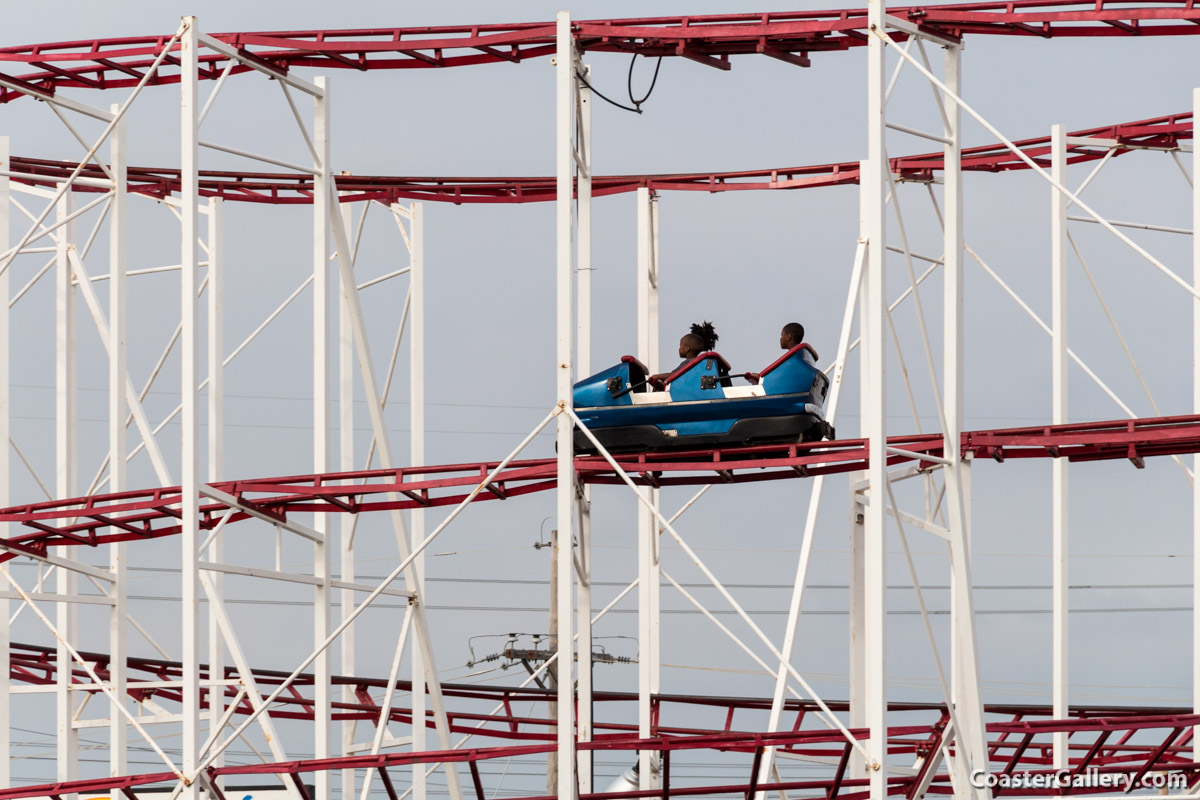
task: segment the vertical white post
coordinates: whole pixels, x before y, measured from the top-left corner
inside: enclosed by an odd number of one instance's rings
[[[1193,707],[1200,714],[1200,480],[1193,480],[1193,678]],[[1193,299],[1193,414],[1200,414],[1200,299]],[[1193,145],[1192,172],[1192,231],[1200,231],[1200,147]],[[1193,282],[1195,290],[1200,291],[1200,235],[1193,234]],[[1193,120],[1200,118],[1200,88],[1193,90]],[[1200,453],[1192,455],[1193,475],[1200,476]],[[1196,736],[1193,743],[1194,759],[1200,759],[1200,736]]]
[[[208,396],[208,443],[207,473],[210,484],[222,480],[224,467],[224,412],[223,263],[223,198],[211,197],[208,201],[207,237],[208,251],[208,285],[206,290],[208,303],[207,346]],[[208,614],[209,680],[219,680],[224,678],[225,647],[216,614]],[[219,724],[224,711],[224,686],[210,686],[208,693],[209,732],[211,736]],[[208,558],[214,562],[223,563],[224,538],[222,533],[209,545]],[[218,597],[224,597],[224,574],[215,571],[209,576]],[[219,766],[224,764],[223,752],[213,764]]]
[[[1069,509],[1067,460],[1052,459],[1052,701],[1054,718],[1063,719],[1068,715],[1068,529]],[[1068,200],[1058,189],[1052,189],[1052,229],[1051,234],[1052,298],[1052,424],[1066,424],[1068,417],[1067,276],[1066,272],[1067,250],[1066,228]],[[1053,125],[1051,137],[1052,178],[1063,186],[1066,179],[1066,146],[1064,125]],[[1067,732],[1053,733],[1053,756],[1055,769],[1068,767]]]
[[[313,304],[313,468],[315,473],[326,473],[330,468],[331,309],[333,272],[329,261],[330,203],[313,201]],[[314,80],[323,93],[314,99],[313,142],[317,157],[314,162],[314,198],[332,197],[332,180],[330,168],[330,88],[328,79],[322,75]],[[330,757],[331,703],[331,650],[327,648],[314,661],[314,756],[319,759]],[[332,582],[330,551],[327,539],[314,543],[314,576],[322,582],[314,586],[314,644],[319,645],[327,638],[331,629],[330,611]],[[330,800],[331,774],[327,771],[317,771],[314,777],[317,800]],[[313,527],[328,538],[329,514],[314,514]]]
[[[62,499],[77,495],[77,331],[76,318],[77,290],[73,285],[69,250],[75,246],[75,224],[71,222],[58,229],[56,245],[56,494]],[[78,735],[72,724],[77,704],[75,693],[70,691],[71,669],[58,669],[56,680],[57,720],[57,774],[60,781],[73,780],[78,774]],[[75,641],[77,634],[77,608],[72,602],[58,602],[56,609],[56,625],[66,641]],[[58,569],[56,582],[57,592],[65,597],[77,594],[77,574],[70,570]],[[60,222],[74,210],[73,192],[69,190],[62,194],[56,210]],[[61,639],[57,646],[57,664],[62,665],[72,664],[72,656]]]
[[[872,35],[868,47],[868,158],[859,189],[865,193],[865,230],[868,242],[866,285],[867,324],[862,337],[862,353],[868,370],[862,385],[862,422],[870,453],[867,474],[870,490],[870,504],[865,508],[864,607],[864,695],[865,723],[870,732],[868,743],[869,800],[886,800],[888,768],[886,715],[886,574],[887,540],[884,508],[887,498],[885,389],[886,261],[885,224],[884,220],[887,165],[885,139],[885,46],[882,40]],[[868,20],[872,29],[884,30],[884,0],[868,0]]]
[[[660,587],[657,524],[653,513],[644,506],[638,505],[638,520],[639,706],[638,714],[639,736],[645,738],[651,735],[652,710],[651,697],[659,692],[660,678],[659,655],[659,627]],[[638,250],[637,295],[638,355],[652,375],[659,370],[659,312],[657,240],[658,236],[657,199],[648,188],[637,189],[637,242]],[[639,761],[639,788],[645,790],[654,788],[655,752],[642,751]],[[658,489],[646,487],[651,502],[657,507],[659,500]]]
[[[590,376],[592,312],[592,267],[591,256],[592,180],[591,91],[586,85],[578,85],[577,89],[578,95],[580,128],[578,133],[583,165],[578,175],[577,266],[577,368],[581,376]],[[582,69],[590,81],[591,68],[585,65]]]
[[[946,97],[944,132],[949,141],[944,150],[944,219],[943,402],[947,427],[944,433],[944,456],[952,462],[945,469],[947,519],[950,530],[951,580],[952,597],[951,614],[951,671],[952,697],[960,730],[955,731],[956,749],[956,783],[967,795],[971,771],[988,768],[988,755],[981,694],[970,560],[970,462],[962,458],[960,442],[964,418],[964,367],[963,186],[961,162],[961,109]],[[952,92],[961,97],[961,46],[946,47],[944,66],[945,83]],[[982,798],[991,795],[986,788],[976,791]]]
[[[10,367],[9,270],[4,270],[0,277],[0,507],[10,506]],[[0,786],[11,786],[11,704],[9,675],[10,671],[10,659],[9,600],[0,597]],[[9,137],[0,137],[0,252],[10,248],[10,180],[5,173],[9,170]],[[0,536],[8,536],[8,523],[0,523]],[[9,591],[7,581],[0,575],[0,591]]]
[[[196,612],[200,599],[198,560],[199,530],[198,501],[198,322],[197,315],[198,261],[197,237],[198,219],[198,139],[197,97],[199,32],[196,17],[184,17],[185,26],[179,56],[181,63],[181,338],[181,512],[182,684],[182,766],[185,774],[192,775],[199,764],[200,732],[199,681],[199,626]],[[179,796],[184,800],[200,800],[200,783],[194,780]]]
[[[583,166],[578,175],[577,269],[578,279],[578,304],[577,372],[582,376],[591,375],[591,304],[592,263],[591,255],[592,181],[591,91],[586,85],[578,85],[580,136],[583,153]],[[591,592],[590,487],[585,487],[580,503],[580,523],[577,535],[578,562],[582,566],[578,588],[578,729],[580,741],[589,741],[593,738]],[[592,792],[593,752],[588,750],[578,752],[578,776],[580,793]],[[583,70],[590,80],[591,70],[586,65]]]
[[[340,471],[347,472],[354,470],[354,340],[348,292],[355,290],[353,285],[347,286],[346,277],[339,272],[339,353],[338,358]],[[341,548],[340,557],[340,574],[343,581],[353,583],[355,579],[354,546],[355,515],[341,514],[340,519]],[[355,624],[351,623],[341,635],[341,671],[343,675],[353,675],[355,671]],[[342,798],[357,798],[355,787],[355,769],[343,769],[342,774]],[[355,595],[352,589],[342,589],[340,595],[342,620],[346,618],[355,608]],[[342,725],[343,755],[354,742],[356,723],[352,720],[345,720]],[[354,687],[347,685],[342,688],[342,701],[355,702]],[[343,229],[350,229],[350,204],[342,204]]]
[[[963,331],[962,326],[964,303],[962,258],[963,252],[962,213],[963,208],[961,154],[961,108],[956,104],[943,97],[944,136],[951,141],[944,146],[943,196],[945,208],[943,224],[944,255],[943,274],[943,407],[947,426],[944,432],[944,453],[955,465],[944,470],[943,480],[949,481],[945,492],[954,497],[953,485],[963,464],[959,444],[963,423]],[[961,98],[961,47],[946,48],[944,63],[944,83]],[[960,668],[959,638],[952,635],[950,643],[950,697],[953,704],[961,698],[962,675]],[[966,588],[958,585],[956,575],[952,568],[950,578],[950,609],[952,630],[958,630],[958,593]]]
[[[208,297],[208,346],[207,350],[208,370],[208,479],[213,482],[222,480],[224,472],[224,329],[223,302],[224,289],[223,242],[223,198],[213,197],[208,199],[207,230],[208,258],[208,283],[206,292]],[[212,577],[217,578],[221,573],[214,573]],[[210,547],[218,546],[217,540]]]
[[[573,182],[575,157],[576,101],[575,49],[569,12],[558,12],[557,18],[556,89],[556,235],[557,243],[556,300],[557,344],[557,402],[560,409],[572,408],[574,308],[574,217]],[[563,557],[558,562],[558,623],[556,633],[558,641],[557,685],[558,799],[569,800],[577,796],[575,734],[574,727],[573,558]],[[562,542],[573,542],[576,503],[574,466],[573,423],[567,414],[557,416],[557,525]]]
[[[865,685],[866,647],[865,544],[865,507],[858,492],[851,491],[849,515],[850,530],[849,541],[850,564],[848,593],[849,617],[849,710],[850,728],[862,728],[867,726]],[[868,206],[871,201],[864,182],[869,170],[867,160],[859,163],[861,180],[859,198],[860,226],[859,247],[864,249],[864,269],[868,248]],[[870,379],[869,352],[864,348],[859,348],[860,377],[860,437],[867,434],[866,417],[867,404],[865,388]],[[861,277],[859,291],[859,338],[865,337],[869,325],[868,318],[870,311]],[[866,763],[852,757],[849,767],[850,777],[861,780],[867,776]],[[864,481],[868,475],[865,471],[854,471],[848,476],[852,487]]]
[[[424,340],[425,314],[424,303],[425,281],[423,257],[423,203],[412,203],[410,225],[411,254],[409,335],[410,341],[410,464],[425,465],[425,381]],[[426,721],[427,703],[424,659],[420,648],[412,648],[412,749],[419,752],[427,749]],[[426,536],[426,516],[424,508],[414,508],[410,513],[410,540],[414,549]],[[410,588],[417,592],[421,602],[426,603],[426,560],[423,552],[412,562],[418,585]],[[414,764],[412,772],[413,800],[423,800],[426,794],[425,764]]]
[[[127,175],[125,121],[121,120],[110,136],[110,169],[114,182],[112,202],[109,212],[110,247],[109,270],[109,324],[110,332],[108,436],[109,440],[109,491],[118,493],[126,489],[126,418],[128,411],[126,397],[127,369],[127,302],[126,283]],[[109,610],[110,670],[113,693],[120,703],[126,703],[126,617],[127,613],[126,546],[123,542],[110,545],[110,571],[115,579],[112,589],[114,603]],[[127,721],[114,707],[110,712],[110,775],[127,775]],[[115,114],[119,108],[114,104],[110,110]]]
[[[849,728],[862,728],[866,726],[865,694],[865,611],[864,576],[865,560],[864,506],[859,502],[860,498],[853,493],[850,499],[849,518],[850,529],[849,542],[849,693]],[[866,765],[857,758],[852,758],[849,767],[850,778],[861,779],[866,777]],[[852,485],[866,476],[864,472],[854,472],[849,474]]]

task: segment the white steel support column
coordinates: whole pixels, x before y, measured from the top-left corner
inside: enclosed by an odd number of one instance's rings
[[[313,283],[313,469],[316,474],[330,470],[330,419],[332,271],[329,260],[330,205],[314,201],[312,231]],[[330,153],[330,98],[327,78],[319,77],[314,81],[322,90],[322,96],[314,98],[313,126],[314,164],[314,197],[327,197],[331,190]],[[325,649],[313,663],[315,677],[314,696],[314,754],[317,759],[331,756],[330,738],[331,722],[331,650]],[[314,644],[318,645],[327,638],[330,630],[331,578],[331,559],[327,539],[314,543],[314,574],[322,583],[314,586]],[[331,775],[327,770],[314,775],[317,800],[327,800],[331,795]],[[328,537],[329,523],[328,514],[314,514],[313,528]]]
[[[591,375],[591,305],[592,266],[591,253],[592,181],[591,90],[585,85],[578,85],[579,132],[582,154],[582,166],[578,173],[577,268],[578,281],[577,290],[577,373],[581,376]],[[593,682],[591,607],[591,566],[590,487],[585,487],[580,498],[580,520],[575,547],[579,566],[577,603],[578,607],[577,677],[578,741],[591,741],[593,737]],[[593,751],[587,750],[578,753],[578,779],[580,794],[593,791]],[[583,71],[590,81],[591,67],[584,66]]]
[[[961,111],[956,104],[944,102],[944,135],[949,141],[944,148],[943,195],[945,209],[943,221],[943,373],[943,405],[946,424],[944,443],[945,457],[953,462],[954,466],[945,468],[943,479],[953,483],[959,475],[950,476],[951,470],[960,470],[964,465],[958,443],[963,427],[963,316],[964,304],[962,260],[963,254],[963,213],[961,154]],[[950,644],[950,701],[956,704],[961,697],[962,679],[958,636],[951,635]],[[945,48],[944,75],[946,85],[958,94],[961,90],[961,48]],[[952,629],[957,630],[958,593],[965,588],[958,585],[952,568],[950,579],[950,608]],[[952,486],[948,483],[946,491],[950,493]]]
[[[1057,457],[1051,461],[1052,481],[1052,699],[1054,719],[1065,719],[1068,712],[1068,502],[1068,461]],[[1069,201],[1059,190],[1052,189],[1051,269],[1052,333],[1052,425],[1068,423],[1067,276],[1067,212]],[[1066,133],[1063,125],[1053,125],[1051,135],[1051,175],[1061,186],[1066,184]],[[1058,732],[1053,735],[1053,762],[1056,770],[1068,767],[1067,732]]]
[[[9,302],[10,291],[9,270],[4,270],[0,277],[0,372],[0,506],[9,507],[11,498],[9,445],[10,431],[10,335]],[[0,598],[0,676],[5,676],[0,682],[0,786],[11,786],[11,706],[10,683],[7,677],[10,673],[10,639],[9,618],[10,604],[8,598]],[[0,253],[10,248],[10,180],[6,174],[10,170],[9,155],[10,145],[8,137],[0,137]],[[8,537],[8,523],[0,523],[0,536]],[[0,592],[10,591],[6,580],[0,575]]]
[[[75,243],[75,222],[64,223],[57,233],[56,287],[56,495],[61,498],[75,497],[77,492],[77,290],[73,285],[69,251]],[[57,670],[56,682],[57,708],[57,776],[59,781],[73,780],[78,774],[78,735],[72,724],[78,703],[75,693],[70,691],[71,670]],[[77,608],[73,602],[59,602],[56,607],[56,626],[67,642],[77,639]],[[68,569],[58,569],[56,581],[57,592],[65,597],[77,594],[77,573]],[[74,210],[74,193],[67,188],[57,203],[58,222],[62,223]],[[57,664],[70,664],[72,658],[65,642],[60,640],[57,645]]]
[[[181,697],[182,715],[182,767],[185,775],[193,775],[199,763],[198,753],[201,746],[199,694],[199,624],[197,612],[200,599],[198,560],[199,531],[198,498],[199,487],[198,462],[198,315],[197,291],[199,280],[197,237],[198,219],[198,136],[197,97],[199,32],[196,17],[184,17],[185,29],[181,39],[180,57],[181,117],[181,340],[181,517],[182,681]],[[184,787],[180,797],[184,800],[200,800],[199,780]]]
[[[1193,480],[1193,613],[1192,626],[1193,648],[1193,708],[1200,712],[1200,480]],[[1200,292],[1200,234],[1194,233],[1200,230],[1200,148],[1193,145],[1192,170],[1193,287]],[[1193,414],[1200,414],[1200,298],[1193,299]],[[1200,88],[1193,90],[1193,120],[1200,111]],[[1194,475],[1200,476],[1200,453],[1193,455],[1192,464]],[[1200,735],[1193,740],[1193,759],[1200,759]]]
[[[210,484],[222,480],[224,473],[224,339],[223,297],[224,293],[223,240],[223,198],[213,197],[208,200],[207,234],[208,256],[208,285],[206,290],[208,303],[207,346],[208,398],[208,438],[207,476]],[[208,614],[209,680],[224,678],[225,645],[215,614]],[[214,736],[225,709],[223,687],[211,686],[208,693],[209,736]],[[206,557],[213,562],[224,563],[224,536],[222,532],[209,546]],[[224,575],[218,571],[210,574],[217,596],[224,596]],[[223,752],[213,764],[220,766],[225,762]]]
[[[410,313],[409,318],[410,358],[410,464],[425,465],[425,378],[424,341],[425,313],[424,302],[425,280],[423,257],[423,203],[412,203],[410,222]],[[411,661],[412,749],[419,752],[428,749],[426,724],[427,702],[424,659],[420,648],[412,648]],[[414,549],[426,537],[426,516],[424,508],[414,508],[410,513],[409,537]],[[420,602],[426,604],[426,562],[423,550],[412,562],[417,584],[408,588],[416,592]],[[427,792],[425,764],[414,764],[412,770],[413,800],[424,800]]]
[[[865,684],[866,649],[865,644],[865,508],[859,493],[851,491],[848,523],[850,527],[849,545],[850,567],[848,579],[849,638],[848,691],[850,728],[863,728],[867,726]],[[866,434],[865,412],[866,408],[865,388],[869,379],[868,351],[860,347],[860,437]],[[863,267],[865,271],[868,239],[867,225],[869,196],[860,183],[859,205],[860,219],[859,247],[864,248]],[[860,341],[866,334],[870,310],[865,295],[865,285],[860,277],[858,309]],[[852,757],[848,772],[853,779],[864,779],[867,774],[866,763]],[[849,473],[850,486],[860,485],[867,477],[865,470]],[[860,175],[868,175],[868,161],[859,163]]]
[[[574,277],[575,259],[573,182],[576,153],[576,96],[577,86],[575,49],[569,12],[558,12],[557,18],[556,89],[556,233],[557,249],[556,294],[557,348],[556,352],[557,402],[560,412],[572,408],[574,309]],[[575,735],[574,726],[574,677],[573,606],[574,570],[573,559],[565,557],[558,560],[558,623],[556,633],[558,643],[557,686],[558,799],[569,800],[577,796]],[[567,413],[559,413],[557,420],[557,524],[561,542],[573,542],[576,506],[572,420]]]
[[[324,473],[330,470],[331,307],[333,295],[333,271],[329,261],[330,223],[330,203],[313,201],[313,278],[313,469],[315,473]],[[322,582],[314,586],[314,645],[319,646],[329,635],[331,628],[331,560],[328,544],[329,514],[314,514],[313,528],[327,538],[314,543],[314,576]],[[330,89],[328,79],[322,76],[314,79],[323,95],[314,98],[313,126],[314,164],[314,198],[331,197],[332,181],[330,166]],[[314,662],[314,756],[319,759],[330,757],[331,705],[331,649],[325,648]],[[314,775],[316,800],[330,800],[331,772],[319,771]]]
[[[848,676],[849,728],[862,728],[866,726],[865,687],[865,603],[864,586],[865,550],[864,507],[859,503],[860,498],[853,491],[850,498],[849,519],[850,528],[849,545],[849,653]],[[867,773],[865,763],[853,757],[849,766],[849,776],[854,779],[864,779]],[[859,471],[850,473],[851,486],[864,479],[866,474]],[[866,373],[865,363],[862,372]]]
[[[355,359],[353,329],[348,293],[355,290],[354,285],[347,285],[345,276],[339,270],[339,336],[338,371],[339,392],[338,399],[339,422],[340,472],[351,472],[354,468],[354,363]],[[355,581],[354,546],[353,542],[356,520],[356,515],[342,514],[340,518],[340,575],[342,581],[351,584]],[[351,623],[341,635],[341,674],[355,675],[355,624]],[[342,773],[342,798],[357,798],[355,787],[355,769],[344,769]],[[353,589],[342,589],[340,595],[342,621],[352,613],[356,604]],[[356,723],[352,720],[345,720],[342,725],[343,755],[354,742]],[[354,687],[347,685],[342,688],[342,701],[350,703],[355,701]],[[350,208],[348,204],[342,204],[343,229],[350,229]]]
[[[868,158],[859,189],[864,193],[864,230],[867,240],[866,283],[866,325],[862,333],[862,357],[866,366],[861,392],[863,436],[867,437],[870,455],[867,472],[871,500],[864,510],[864,699],[865,725],[869,730],[868,755],[869,800],[886,800],[887,788],[886,619],[886,481],[885,380],[886,275],[885,204],[888,168],[885,144],[885,45],[877,36],[871,36],[868,46]],[[868,22],[873,30],[884,30],[884,0],[868,0]]]
[[[577,88],[579,109],[579,136],[582,153],[582,165],[578,177],[577,260],[577,370],[581,376],[590,375],[592,314],[592,276],[591,249],[592,183],[591,90],[585,85],[579,84]],[[582,72],[591,80],[591,68],[585,65]]]
[[[127,302],[126,283],[127,175],[125,121],[120,120],[110,136],[110,171],[114,181],[112,201],[109,212],[110,247],[109,252],[109,412],[108,417],[109,459],[109,492],[120,492],[126,490],[126,419],[129,408],[126,399],[127,365]],[[109,548],[113,603],[109,612],[110,679],[114,696],[124,705],[126,701],[126,618],[127,614],[126,559],[126,543],[113,543]],[[110,710],[110,775],[127,775],[127,720],[117,709]],[[119,107],[114,104],[110,109],[115,115]]]
[[[972,769],[987,769],[988,765],[980,681],[970,561],[970,462],[962,457],[960,442],[964,419],[964,383],[963,178],[961,164],[961,111],[957,104],[945,102],[944,134],[948,141],[944,150],[944,194],[943,405],[946,422],[943,456],[951,462],[943,469],[951,561],[951,696],[960,730],[955,730],[957,775],[956,789],[962,797],[972,795],[969,782]],[[944,70],[946,87],[961,97],[961,46],[946,47]],[[989,789],[978,789],[979,796],[988,797]]]
[[[660,629],[660,587],[658,545],[658,528],[653,512],[644,506],[638,505],[638,586],[639,698],[638,715],[639,737],[650,737],[652,717],[651,697],[660,691],[659,633]],[[648,368],[650,374],[658,373],[659,366],[658,212],[658,200],[648,188],[637,189],[637,296],[638,356]],[[640,756],[639,775],[640,788],[646,790],[654,788],[655,753],[646,750]],[[646,487],[651,503],[657,507],[659,503],[659,489]]]

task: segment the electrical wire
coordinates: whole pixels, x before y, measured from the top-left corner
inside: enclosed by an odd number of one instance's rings
[[[630,105],[626,105],[610,98],[590,84],[583,73],[578,71],[576,73],[578,80],[592,92],[606,102],[620,109],[642,115],[641,105],[649,99],[654,90],[662,63],[663,57],[659,55],[650,86],[645,95],[641,99],[634,98],[632,82],[634,66],[639,53],[634,53],[631,58],[627,80],[627,88]]]

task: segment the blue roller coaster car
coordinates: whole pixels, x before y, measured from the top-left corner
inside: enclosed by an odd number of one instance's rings
[[[731,376],[729,364],[716,352],[705,352],[683,364],[660,383],[648,379],[648,368],[632,356],[624,356],[620,363],[575,384],[573,394],[576,413],[607,450],[622,452],[834,439],[834,430],[823,418],[822,410],[830,381],[815,365],[817,354],[808,344],[797,345],[759,373]],[[578,452],[594,453],[597,449],[580,429],[573,437]],[[748,385],[732,386],[733,377],[746,378]]]

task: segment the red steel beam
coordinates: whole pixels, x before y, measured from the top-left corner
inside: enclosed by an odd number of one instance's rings
[[[448,177],[361,176],[341,174],[334,177],[342,202],[420,200],[459,204],[549,202],[556,198],[555,177]],[[657,191],[690,191],[714,193],[730,191],[789,190],[855,184],[859,181],[859,162],[848,162],[739,171],[597,176],[593,180],[594,197],[625,193],[644,187]],[[200,195],[235,201],[271,204],[311,204],[314,178],[306,173],[254,172],[207,170],[200,172]],[[1174,148],[1193,137],[1191,111],[1165,116],[1073,131],[1069,137],[1117,140],[1121,145],[1116,156],[1141,148]],[[15,157],[10,161],[18,183],[53,187],[70,176],[78,164],[72,162]],[[1028,165],[1004,145],[996,144],[963,149],[962,166],[966,171],[993,172],[1028,169]],[[129,192],[160,198],[179,193],[180,181],[178,168],[128,167]],[[893,158],[890,162],[893,173],[906,180],[929,180],[944,167],[941,151]],[[1049,136],[1029,138],[1014,143],[1033,160],[1045,159],[1051,150]],[[1107,146],[1069,145],[1068,163],[1098,160],[1108,154]],[[107,176],[93,163],[82,170],[82,177],[104,180]],[[101,187],[74,185],[78,192],[105,192]]]
[[[1036,774],[1052,774],[1052,764],[1046,752],[1053,733],[1064,730],[1075,737],[1070,748],[1072,772],[1137,776],[1164,771],[1194,776],[1198,765],[1192,763],[1187,738],[1178,734],[1200,722],[1200,717],[1183,708],[1139,707],[1075,707],[1068,719],[1052,719],[1050,706],[985,705],[984,713],[1004,720],[986,724],[995,774],[1009,775],[1018,767]],[[638,741],[635,726],[605,720],[605,712],[636,701],[636,695],[626,692],[597,692],[595,699],[601,712],[594,749],[631,750],[643,745],[658,750],[706,748],[752,755],[771,743],[797,755],[823,758],[840,767],[806,788],[824,789],[829,797],[855,798],[861,796],[861,785],[845,780],[846,741],[824,727],[769,734],[732,728],[735,711],[759,712],[770,707],[770,698],[655,695],[652,738]],[[443,684],[444,694],[455,707],[473,702],[502,703],[509,713],[496,715],[449,710],[451,730],[517,743],[426,755],[398,754],[399,762],[370,756],[258,765],[226,774],[298,773],[332,769],[458,759],[468,761],[538,753],[555,746],[554,719],[533,713],[513,716],[510,701],[555,702],[556,694],[541,689]],[[941,704],[893,703],[888,706],[893,718],[917,716],[913,724],[889,726],[889,753],[912,758],[927,757],[940,746],[949,714]],[[156,702],[181,702],[179,690],[159,687],[139,688],[138,681],[179,681],[182,669],[178,662],[133,657],[126,660],[130,696],[140,701],[153,696]],[[11,681],[51,686],[57,678],[56,650],[43,646],[12,644]],[[334,676],[333,686],[352,685],[360,703],[334,702],[333,720],[356,719],[378,724],[379,708],[369,693],[386,687],[386,679]],[[167,773],[112,779],[115,783],[102,785],[91,781],[15,790],[0,799],[134,786],[171,780]],[[279,719],[313,720],[314,703],[300,691],[314,686],[312,674],[299,675],[292,694],[277,701],[266,713]],[[679,714],[691,721],[706,707],[716,725],[704,728],[662,725],[662,716]],[[278,685],[288,675],[281,671],[256,669],[253,677],[263,689]],[[112,662],[107,654],[81,653],[105,681]],[[77,692],[96,689],[86,671],[71,663],[71,679]],[[910,797],[923,773],[897,779],[890,793]],[[816,711],[815,702],[786,701],[787,712]],[[389,720],[411,725],[410,709],[393,708]],[[935,778],[933,794],[947,789],[945,775]],[[828,703],[833,712],[847,712],[847,702]],[[235,713],[251,714],[250,703],[243,703]],[[227,666],[223,677],[236,679],[239,673]],[[1113,733],[1119,734],[1119,743],[1105,747]],[[412,689],[407,681],[396,682],[404,693]],[[201,695],[202,708],[208,706],[208,688]],[[494,724],[480,728],[472,724],[483,720]],[[866,732],[854,730],[851,734],[860,739]]]
[[[456,505],[469,497],[482,478],[498,467],[498,461],[227,481],[212,486],[282,521],[293,513],[352,513]],[[25,554],[44,554],[48,548],[153,539],[178,533],[179,486],[57,500],[0,509],[0,522],[18,523],[23,530],[0,541],[0,563]],[[989,457],[1001,462],[1011,458],[1067,458],[1072,461],[1129,460],[1139,468],[1147,457],[1200,452],[1200,416],[1179,416],[963,432],[960,447],[964,456]],[[870,455],[866,439],[620,455],[616,462],[638,484],[659,486],[757,482],[864,470]],[[548,458],[512,462],[490,482],[495,490],[477,493],[474,502],[501,500],[556,488],[555,460]],[[915,462],[930,469],[944,453],[940,433],[889,437],[888,446],[904,452],[888,454],[889,466]],[[624,481],[600,455],[576,458],[577,477],[586,484],[615,485]],[[230,507],[204,497],[201,503],[201,526],[207,530],[217,526]],[[249,513],[235,509],[228,522],[250,519]]]
[[[297,67],[327,69],[428,69],[522,61],[554,53],[554,22],[527,23],[400,28],[221,33],[213,37],[283,73]],[[573,30],[580,51],[688,58],[728,66],[731,56],[761,54],[805,64],[815,52],[848,50],[866,43],[868,27],[865,9],[577,21]],[[1128,0],[1119,4],[1097,0],[1018,0],[1014,1],[896,7],[888,11],[929,32],[954,40],[970,35],[1032,36],[1042,38],[1098,36],[1108,37],[1196,35],[1200,14],[1191,0]],[[53,94],[61,88],[118,88],[136,85],[136,75],[148,67],[171,37],[160,35],[35,44],[0,48],[0,61],[38,68],[14,77],[42,94]],[[229,61],[223,54],[201,50],[201,79],[214,79]],[[164,65],[154,83],[178,83],[178,70]],[[12,87],[0,89],[0,103],[25,95]],[[233,67],[233,75],[253,69],[241,62]],[[891,35],[902,42],[908,36],[895,30]]]
[[[245,775],[290,775],[346,769],[382,769],[392,766],[434,763],[466,763],[475,775],[478,761],[538,755],[555,750],[556,743],[531,744],[439,751],[389,753],[211,767],[206,771],[209,778]],[[765,745],[793,751],[807,751],[814,745],[826,745],[825,751],[837,753],[832,763],[844,763],[845,742],[840,731],[819,730],[794,732],[739,732],[680,737],[658,736],[644,739],[631,736],[576,743],[579,750],[633,752],[647,749],[666,754],[676,751],[712,750],[727,753],[758,754]],[[752,795],[754,791],[803,790],[854,800],[865,796],[866,779],[845,779],[841,766],[831,776],[800,781],[752,783],[672,789],[672,796],[696,796],[730,794]],[[116,777],[87,779],[32,786],[0,788],[0,800],[115,789],[174,783],[174,774],[160,772]],[[1187,759],[1162,760],[1163,747],[1127,762],[1092,768],[1096,775],[1136,778],[1153,769],[1161,774],[1181,774],[1194,781],[1200,765]],[[1112,787],[1096,784],[1082,787],[1068,786],[1049,791],[1045,788],[1004,788],[1005,796],[1042,796],[1052,793],[1073,795],[1114,792]],[[913,776],[891,776],[888,781],[888,795],[907,796],[920,778]],[[660,789],[647,792],[592,793],[580,795],[586,800],[663,796]],[[934,776],[930,794],[949,794],[951,790],[949,774]],[[1168,741],[1178,733],[1170,727],[1174,720],[1160,720],[1154,725],[1138,729],[1169,728]],[[866,729],[851,729],[849,734],[857,740],[866,739]],[[1031,770],[1029,774],[1053,777],[1057,770]],[[1190,717],[1188,724],[1200,723],[1200,717]],[[537,800],[552,800],[542,795]]]

